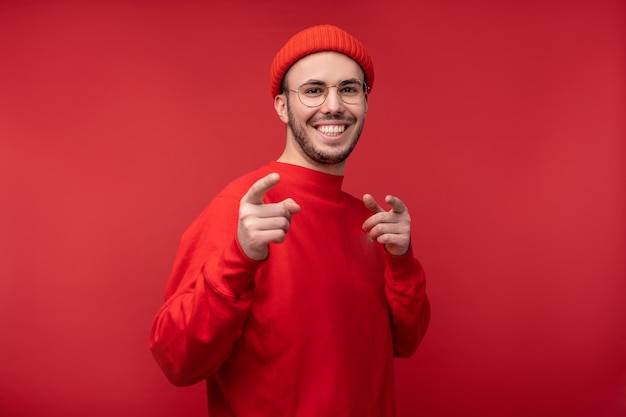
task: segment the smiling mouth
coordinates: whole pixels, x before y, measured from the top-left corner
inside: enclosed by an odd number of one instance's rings
[[[345,125],[321,125],[316,127],[317,130],[321,133],[327,136],[339,136],[345,131],[346,127]]]

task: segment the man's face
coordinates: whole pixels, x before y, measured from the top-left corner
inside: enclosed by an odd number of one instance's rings
[[[367,109],[367,95],[363,100],[353,104],[347,104],[339,96],[337,88],[331,87],[323,104],[317,107],[308,107],[301,102],[297,93],[286,90],[296,90],[303,84],[313,82],[328,85],[336,85],[343,81],[356,79],[362,81],[364,77],[363,71],[355,61],[345,55],[334,52],[320,52],[305,57],[295,63],[287,73],[284,81],[286,101],[287,122],[287,140],[291,141],[305,162],[314,165],[333,165],[342,164],[355,147],[361,133]]]

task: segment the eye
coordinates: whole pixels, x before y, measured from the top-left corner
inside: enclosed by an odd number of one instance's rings
[[[357,83],[350,83],[348,84],[342,85],[340,88],[340,93],[343,95],[350,96],[354,96],[360,94],[363,90],[363,86]]]
[[[307,96],[319,96],[324,94],[324,88],[320,86],[314,85],[305,85],[300,87],[300,93],[303,94]]]

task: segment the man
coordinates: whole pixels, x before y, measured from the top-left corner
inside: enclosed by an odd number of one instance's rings
[[[407,209],[399,198],[387,195],[385,201],[391,208],[386,210],[369,194],[362,201],[341,191],[345,162],[360,137],[368,106],[368,95],[374,83],[373,64],[364,46],[349,34],[334,26],[322,25],[304,30],[290,39],[272,61],[270,79],[276,112],[286,127],[286,146],[279,159],[233,182],[217,195],[184,235],[166,291],[166,301],[152,324],[150,346],[155,358],[173,385],[186,385],[206,380],[210,416],[334,416],[390,416],[394,415],[393,356],[412,356],[426,330],[430,314],[422,268],[413,257],[410,241],[410,217]]]

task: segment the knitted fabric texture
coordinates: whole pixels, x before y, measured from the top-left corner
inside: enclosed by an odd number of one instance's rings
[[[362,43],[351,35],[336,26],[326,24],[308,28],[294,35],[280,50],[276,55],[271,65],[270,74],[270,85],[272,97],[279,95],[284,76],[291,66],[300,59],[313,53],[325,51],[333,51],[341,53],[351,58],[360,65],[365,75],[365,82],[371,91],[374,80],[374,67],[370,56]]]

